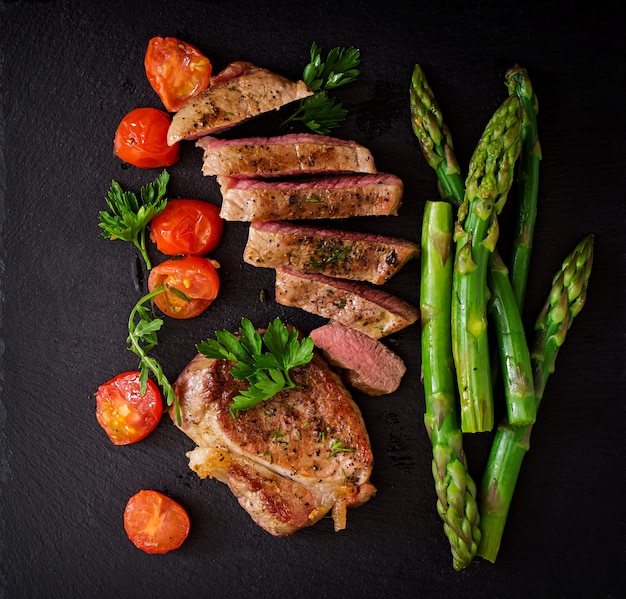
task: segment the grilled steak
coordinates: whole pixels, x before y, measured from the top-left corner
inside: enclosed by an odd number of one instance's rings
[[[366,281],[379,285],[387,281],[409,260],[419,255],[419,245],[403,239],[362,233],[301,226],[278,221],[255,221],[250,224],[247,243],[244,249],[244,261],[257,267],[280,268],[290,268],[308,273],[317,273],[332,277]]]
[[[344,377],[349,385],[369,395],[377,396],[394,392],[399,386],[402,378],[406,371],[405,365],[401,358],[393,352],[381,342],[361,332],[342,325],[338,323],[329,323],[310,332],[316,346],[321,349],[330,363],[345,370]]]
[[[228,129],[263,113],[278,109],[286,104],[296,101],[313,93],[302,81],[294,82],[266,69],[258,67],[248,62],[239,61],[232,63],[216,76],[212,78],[208,88],[191,99],[174,114],[168,132],[167,141],[170,146],[183,139],[189,140]]]
[[[269,177],[299,174],[334,173],[350,172],[377,173],[371,151],[355,142],[313,134],[288,134],[282,136],[233,139],[228,140],[205,136],[195,143],[204,150],[203,174],[207,176],[218,175],[229,175],[243,177]]]
[[[403,184],[399,178],[390,174],[376,175],[346,175],[315,177],[292,181],[264,181],[221,176],[216,179],[221,187],[222,198],[221,217],[226,220],[233,221],[315,219],[332,219],[359,216],[396,216],[401,203]]]
[[[301,309],[335,321],[360,331],[373,338],[378,339],[398,331],[417,321],[419,317],[419,310],[405,301],[382,290],[363,283],[334,278],[315,273],[309,274],[289,269],[277,269],[275,284],[275,299],[280,304]]]
[[[369,481],[373,463],[373,456],[361,413],[345,387],[318,352],[307,366],[293,368],[290,374],[299,389],[283,392],[233,418],[229,411],[232,398],[247,385],[231,376],[232,362],[208,359],[201,355],[196,356],[179,376],[174,386],[181,407],[182,429],[198,446],[187,454],[190,466],[201,478],[214,477],[227,485],[256,523],[273,536],[287,536],[318,521],[330,511],[337,531],[346,527],[346,508],[360,506],[374,495],[375,487]],[[175,424],[176,419],[173,407],[170,414]]]

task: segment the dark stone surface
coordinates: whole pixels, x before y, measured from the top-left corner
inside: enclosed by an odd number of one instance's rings
[[[596,2],[580,9],[563,2],[521,3],[392,2],[380,3],[204,2],[185,0],[174,2],[0,2],[0,231],[1,235],[0,492],[0,597],[349,597],[623,597],[626,590],[624,494],[624,347],[624,12],[621,2]],[[386,340],[409,366],[399,392],[379,399],[355,395],[362,408],[375,454],[376,498],[348,515],[348,530],[334,534],[329,518],[287,539],[275,539],[258,528],[219,481],[200,481],[188,468],[185,453],[192,444],[165,419],[151,436],[135,446],[114,447],[96,423],[94,393],[100,383],[137,364],[125,347],[127,317],[147,282],[131,245],[102,239],[97,223],[112,178],[135,192],[158,172],[127,168],[112,153],[113,132],[122,116],[136,106],[161,106],[144,75],[143,58],[148,39],[155,35],[177,36],[198,46],[219,70],[232,60],[249,60],[293,78],[299,78],[313,40],[324,49],[352,45],[362,50],[362,77],[336,94],[350,110],[349,120],[334,134],[370,146],[380,170],[400,175],[407,189],[399,218],[353,220],[345,226],[418,239],[424,202],[437,195],[435,176],[423,160],[410,126],[408,85],[414,63],[423,65],[454,136],[459,160],[466,165],[484,125],[505,95],[504,72],[516,62],[528,68],[540,101],[539,125],[543,154],[536,239],[524,319],[530,328],[544,300],[553,272],[585,233],[596,233],[596,256],[587,304],[572,328],[548,386],[521,475],[496,565],[478,559],[462,573],[453,572],[449,548],[436,512],[429,443],[424,429],[418,325]],[[172,381],[194,354],[194,344],[221,328],[235,328],[244,315],[261,327],[276,315],[307,331],[321,320],[272,302],[273,273],[242,263],[247,224],[229,223],[214,258],[221,262],[222,293],[209,312],[189,322],[166,321],[155,353]],[[193,529],[182,549],[165,556],[149,556],[137,550],[125,536],[121,519],[126,500],[140,488],[156,488],[178,500],[189,510]],[[201,152],[188,143],[171,171],[170,197],[198,197],[219,204],[219,186],[200,172]],[[387,290],[418,304],[418,261],[400,271]],[[491,436],[465,437],[471,472],[479,479]],[[242,126],[229,135],[277,134],[282,112]],[[268,291],[268,301],[258,301],[261,289]]]

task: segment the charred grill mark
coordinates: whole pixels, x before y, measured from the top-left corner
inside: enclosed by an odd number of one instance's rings
[[[392,266],[396,266],[399,262],[399,260],[396,252],[395,249],[392,249],[387,256],[385,260],[388,265]]]

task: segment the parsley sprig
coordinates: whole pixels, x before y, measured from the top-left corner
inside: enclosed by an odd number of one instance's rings
[[[335,48],[329,51],[325,60],[322,60],[322,54],[320,49],[314,41],[310,50],[310,61],[303,70],[303,81],[316,93],[300,100],[298,107],[294,114],[283,122],[281,126],[293,121],[303,122],[306,127],[318,134],[327,135],[332,129],[337,128],[347,115],[347,110],[334,98],[329,96],[328,92],[356,80],[361,71],[356,68],[360,63],[360,49],[351,48]]]
[[[169,181],[169,174],[165,169],[154,181],[141,188],[139,199],[134,192],[124,191],[118,182],[112,181],[110,189],[105,199],[111,212],[99,211],[100,222],[99,226],[103,229],[102,234],[105,238],[122,240],[133,243],[140,252],[149,271],[151,267],[151,263],[147,253],[146,244],[146,228],[150,221],[165,208],[167,203],[166,188]]]
[[[289,372],[292,368],[309,363],[313,356],[313,339],[305,336],[300,342],[297,330],[287,328],[278,317],[273,320],[262,335],[257,332],[249,319],[243,318],[238,336],[226,330],[216,331],[216,339],[208,339],[197,344],[198,351],[206,357],[213,359],[225,359],[237,363],[229,372],[239,380],[247,380],[251,385],[234,398],[229,410],[234,417],[242,410],[246,410],[272,397],[278,392],[296,388],[296,385],[289,376]]]
[[[158,343],[157,333],[163,325],[163,318],[153,318],[153,298],[166,290],[160,286],[142,297],[133,308],[128,319],[128,335],[127,339],[128,349],[137,355],[140,359],[139,363],[140,379],[140,391],[143,395],[146,391],[148,376],[152,373],[163,392],[168,406],[175,405],[177,423],[181,425],[181,416],[179,404],[175,391],[164,373],[160,364],[150,353]]]

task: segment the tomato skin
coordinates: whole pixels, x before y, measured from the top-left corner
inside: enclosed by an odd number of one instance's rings
[[[157,386],[152,380],[148,378],[145,395],[141,396],[139,371],[130,371],[118,375],[99,387],[95,395],[96,399],[96,417],[98,422],[115,445],[126,445],[140,441],[153,431],[161,419],[163,411],[163,403],[161,394]]]
[[[218,206],[201,200],[185,199],[169,200],[164,210],[151,220],[150,226],[151,230],[150,237],[156,245],[158,250],[167,255],[173,256],[180,255],[203,255],[209,253],[218,246],[223,228],[223,221],[219,214],[220,210]]]
[[[160,286],[164,287],[165,291],[155,296],[154,301],[158,308],[166,315],[178,319],[186,319],[200,315],[214,301],[219,291],[220,281],[214,262],[206,258],[195,256],[184,256],[186,257],[169,259],[153,267],[150,273],[148,281],[149,292],[153,291]],[[188,299],[182,298],[182,294]]]
[[[168,111],[175,112],[189,99],[208,87],[212,70],[212,66],[208,58],[192,45],[173,37],[153,37],[149,41],[144,61],[144,65],[148,80]]]
[[[136,547],[149,554],[163,554],[176,549],[180,547],[187,537],[190,529],[190,519],[185,509],[178,503],[164,494],[154,490],[141,490],[130,498],[125,508],[124,515],[124,528],[130,540]]]
[[[177,162],[179,158],[180,142],[168,147],[167,140],[167,134],[170,123],[170,117],[166,112],[153,108],[136,108],[123,117],[116,131],[114,139],[114,154],[123,161],[140,168],[156,168],[170,166]]]

